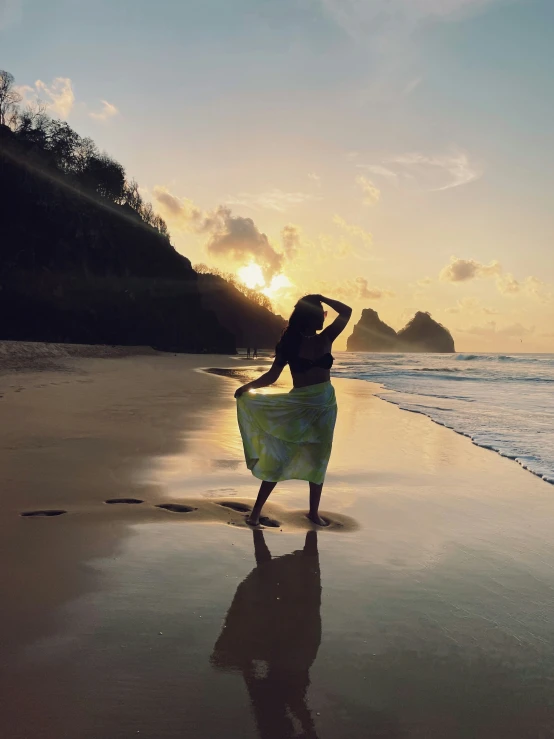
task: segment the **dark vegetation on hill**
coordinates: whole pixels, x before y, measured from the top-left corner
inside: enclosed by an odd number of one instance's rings
[[[417,312],[414,317],[404,328],[397,332],[379,319],[378,313],[371,309],[365,309],[352,334],[347,340],[347,350],[355,352],[425,352],[450,353],[455,351],[454,340],[448,329],[432,319],[428,312]]]
[[[164,350],[195,352],[206,351],[232,353],[251,319],[256,321],[260,310],[273,340],[278,318],[230,287],[211,290],[207,277],[197,275],[188,259],[178,253],[170,243],[166,224],[140,196],[137,182],[127,180],[123,166],[98,150],[92,139],[80,137],[67,123],[51,119],[39,105],[22,111],[11,75],[0,70],[0,178],[3,216],[0,229],[0,339],[134,345],[145,344]],[[258,346],[267,344],[263,332]],[[227,319],[219,321],[216,312]]]
[[[271,304],[268,298],[259,292],[246,288],[231,275],[222,273],[201,264],[195,266],[198,276],[198,283],[204,306],[214,312],[220,323],[234,335],[238,346],[262,349],[273,349],[279,340],[287,322],[280,316],[275,315],[271,310]]]

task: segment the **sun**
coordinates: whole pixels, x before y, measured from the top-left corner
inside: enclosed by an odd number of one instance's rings
[[[254,262],[251,263],[238,269],[237,276],[248,288],[258,290],[270,299],[274,298],[281,291],[294,285],[285,274],[274,275],[268,285],[260,266]]]
[[[271,298],[274,295],[281,290],[292,286],[292,283],[286,275],[282,274],[273,277],[270,284],[262,290],[262,293]]]
[[[242,267],[237,270],[237,274],[240,280],[250,289],[265,288],[266,286],[266,282],[261,267],[252,261],[249,265]]]

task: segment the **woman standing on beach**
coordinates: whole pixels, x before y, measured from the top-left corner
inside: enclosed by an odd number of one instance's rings
[[[246,522],[254,526],[258,525],[263,506],[279,480],[299,479],[308,481],[310,489],[310,506],[308,518],[322,527],[327,524],[319,515],[319,506],[324,479],[331,451],[337,408],[334,390],[330,380],[330,370],[334,361],[331,352],[333,342],[346,326],[351,316],[351,308],[340,302],[317,295],[308,295],[297,303],[281,339],[276,348],[276,355],[272,367],[256,380],[239,388],[236,392],[239,426],[243,442],[247,466],[257,478],[262,480],[256,503]],[[287,363],[290,367],[294,388],[289,393],[269,394],[256,394],[248,391],[270,386],[278,379]],[[326,314],[322,302],[338,313],[337,319],[322,331]]]

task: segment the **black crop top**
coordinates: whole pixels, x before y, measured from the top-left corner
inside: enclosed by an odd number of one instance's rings
[[[328,370],[330,370],[333,364],[334,360],[333,356],[329,353],[327,353],[314,360],[307,358],[298,356],[288,361],[291,371],[302,373],[316,367]]]

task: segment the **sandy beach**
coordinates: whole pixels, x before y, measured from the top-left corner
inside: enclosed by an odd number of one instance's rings
[[[348,739],[354,737],[454,739],[541,739],[554,736],[554,489],[516,464],[417,414],[407,413],[375,396],[376,386],[358,380],[335,380],[340,414],[321,509],[332,525],[318,532],[306,519],[307,485],[298,481],[280,484],[267,505],[268,525],[255,533],[244,524],[244,510],[254,502],[258,484],[245,467],[233,396],[238,380],[265,362],[209,355],[171,355],[148,351],[3,344],[0,353],[0,540],[2,544],[0,631],[0,738],[5,739],[159,739],[231,737]]]

